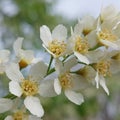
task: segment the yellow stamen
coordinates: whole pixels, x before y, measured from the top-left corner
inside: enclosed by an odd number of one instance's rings
[[[23,93],[25,96],[29,96],[36,95],[38,92],[38,86],[36,82],[34,81],[29,80],[25,80],[21,83],[21,87],[23,91]]]
[[[100,31],[98,35],[98,38],[103,40],[107,40],[112,42],[117,40],[117,36],[116,36],[110,31],[106,29],[105,29],[101,31]]]
[[[28,62],[23,59],[19,62],[20,69],[24,68],[28,66]]]
[[[61,75],[59,79],[60,79],[60,82],[63,89],[67,88],[71,88],[72,87],[71,76],[69,73],[64,73],[66,74]]]
[[[104,77],[108,75],[110,75],[110,70],[109,72],[110,66],[110,61],[102,61],[98,62],[95,66],[95,68],[99,73],[100,74],[104,76]]]
[[[57,40],[53,40],[49,45],[49,50],[58,57],[64,53],[66,49],[66,43],[65,45],[64,41],[60,42]]]
[[[13,120],[23,120],[24,116],[24,115],[22,111],[16,111],[18,112],[14,113],[13,118]]]
[[[83,40],[81,37],[77,37],[76,39],[75,46],[75,51],[80,52],[78,53],[83,53],[83,54],[88,52],[88,48],[89,49],[87,41]]]

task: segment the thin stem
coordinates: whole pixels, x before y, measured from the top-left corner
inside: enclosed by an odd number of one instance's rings
[[[49,65],[47,70],[47,74],[48,74],[51,66],[53,59],[53,57],[52,54],[50,60]]]

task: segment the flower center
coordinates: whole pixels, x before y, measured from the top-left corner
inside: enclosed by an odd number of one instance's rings
[[[38,92],[38,86],[36,82],[28,80],[24,80],[21,84],[21,87],[23,91],[23,94],[27,96],[31,96],[37,94]]]
[[[17,111],[19,112],[14,113],[13,118],[13,120],[23,120],[24,116],[23,112],[21,111]]]
[[[26,60],[22,59],[19,63],[20,69],[24,68],[28,66],[28,62]]]
[[[112,59],[119,60],[120,60],[120,53],[116,54],[116,55],[112,57]]]
[[[49,50],[58,57],[59,56],[64,52],[65,52],[66,48],[66,43],[65,45],[64,41],[60,42],[56,40],[53,40],[49,45]]]
[[[83,54],[88,52],[88,48],[89,49],[87,41],[83,40],[81,37],[77,37],[75,44],[75,51],[80,52],[78,53],[83,53]]]
[[[110,75],[110,70],[109,72],[110,66],[110,61],[102,61],[98,62],[95,66],[96,70],[97,69],[99,73],[100,74],[104,76],[104,77],[108,75]]]
[[[60,76],[60,82],[63,89],[67,88],[71,88],[72,87],[71,76],[69,73],[66,73]]]
[[[111,41],[112,42],[117,40],[117,36],[116,36],[110,31],[106,29],[104,29],[104,30],[99,32],[98,37],[99,39]]]

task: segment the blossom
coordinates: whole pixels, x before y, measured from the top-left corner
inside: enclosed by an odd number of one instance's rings
[[[86,84],[84,84],[84,78],[78,75],[71,73],[70,74],[70,69],[75,65],[76,65],[77,62],[75,57],[74,57],[72,58],[71,58],[65,62],[63,63],[59,60],[57,58],[55,67],[56,71],[57,72],[55,72],[50,75],[51,76],[50,80],[52,77],[54,81],[53,83],[54,89],[57,95],[60,95],[62,91],[62,89],[64,93],[67,98],[72,102],[78,105],[82,104],[84,101],[83,95],[79,92],[77,92],[85,88],[86,86]]]
[[[9,82],[9,91],[13,94],[19,97],[25,97],[24,102],[25,107],[34,115],[36,115],[38,117],[42,117],[44,113],[44,111],[41,105],[39,98],[37,96],[41,91],[39,90],[40,80],[42,80],[45,75],[47,70],[47,66],[41,61],[31,66],[31,68],[29,72],[28,78],[24,78],[24,77],[20,71],[19,69],[19,65],[15,63],[11,63],[9,66],[9,67],[6,71],[6,76],[7,74],[8,78],[12,80],[12,81]]]
[[[67,45],[68,43],[66,42],[67,36],[67,30],[64,26],[60,24],[61,25],[56,26],[53,30],[52,33],[51,33],[49,28],[45,25],[44,24],[41,28],[40,26],[40,37],[43,42],[43,47],[55,58],[57,58],[64,55],[69,51],[68,49],[68,45]]]
[[[74,33],[72,30],[72,35],[70,39],[71,43],[71,47],[73,50],[74,54],[78,59],[79,61],[85,63],[85,64],[89,64],[93,62],[94,61],[94,57],[92,56],[96,55],[96,58],[100,59],[98,58],[101,57],[102,54],[99,53],[102,53],[101,50],[102,49],[90,50],[89,43],[85,36],[82,34],[83,28],[83,24],[79,22],[78,21],[78,25],[77,23],[74,28]]]
[[[32,50],[23,50],[22,48],[23,38],[19,37],[18,37],[16,41],[15,41],[13,46],[16,57],[16,62],[19,63],[20,68],[23,68],[32,63],[34,63],[35,59],[34,54]]]
[[[11,109],[11,114],[9,115],[7,115],[7,118],[6,116],[4,120],[43,120],[39,117],[37,117],[33,115],[28,114],[24,108],[20,109]]]
[[[100,22],[100,18],[98,19],[97,34],[98,38],[100,43],[105,46],[109,47],[115,50],[120,50],[120,37],[118,32],[120,29],[118,22],[115,22],[115,23],[110,20],[109,21],[105,21],[102,23]]]

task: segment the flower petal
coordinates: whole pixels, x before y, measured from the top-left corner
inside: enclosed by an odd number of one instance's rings
[[[47,70],[47,66],[43,61],[39,61],[41,62],[37,62],[36,64],[33,64],[29,72],[30,79],[33,80],[39,80],[43,79],[46,74]]]
[[[36,97],[31,96],[27,96],[24,101],[25,106],[32,114],[37,116],[38,117],[42,117],[44,115],[44,111],[42,106],[41,105],[40,100]]]
[[[79,53],[78,52],[74,52],[75,55],[79,60],[80,61],[84,63],[89,64],[90,63],[87,57],[86,56]]]
[[[101,76],[100,79],[100,84],[103,88],[107,94],[108,95],[109,95],[109,91],[106,85],[105,80],[103,76]]]
[[[18,56],[19,52],[19,51],[22,47],[22,43],[24,38],[20,37],[18,37],[16,41],[14,43],[13,47],[16,55]]]
[[[13,105],[13,101],[10,99],[4,98],[0,98],[0,113],[1,113],[5,112],[11,109]]]
[[[107,40],[100,40],[100,42],[109,47],[113,48],[115,50],[120,50],[120,47],[116,44],[113,42],[111,42]]]
[[[97,44],[98,42],[97,38],[98,39],[97,35],[95,30],[93,31],[91,31],[86,37],[88,44],[90,48],[94,48]]]
[[[23,49],[19,50],[19,55],[20,59],[26,60],[25,61],[29,64],[30,64],[34,58],[34,54],[32,50],[21,50]]]
[[[57,95],[54,89],[54,80],[48,79],[50,80],[45,80],[40,84],[39,89],[39,94],[44,97],[52,97]]]
[[[83,27],[83,23],[84,22],[80,21],[75,25],[74,30],[74,32],[75,36],[79,36],[77,35],[81,36],[82,35]]]
[[[49,44],[52,40],[52,38],[50,30],[46,25],[42,25],[44,26],[40,27],[40,37],[41,39],[45,45],[46,46],[50,45]]]
[[[8,116],[3,120],[14,120],[12,116],[8,115],[10,116]]]
[[[14,81],[10,81],[12,82],[9,82],[9,91],[13,94],[19,97],[22,95],[22,90],[18,82]]]
[[[8,78],[14,81],[15,81],[19,82],[25,78],[23,76],[19,69],[19,65],[14,63],[10,63],[7,67],[6,70],[6,74]]]
[[[96,87],[98,90],[99,86],[99,81],[100,77],[98,72],[96,72],[95,83],[96,81]]]
[[[66,40],[67,36],[67,31],[66,27],[60,24],[61,25],[56,26],[52,32],[52,36],[53,40],[56,40],[61,41]]]
[[[84,101],[83,95],[81,93],[77,93],[73,91],[69,90],[65,90],[65,96],[72,102],[78,105],[82,104]]]
[[[55,91],[58,95],[61,94],[61,89],[62,89],[59,79],[56,78],[54,81],[54,87]]]

